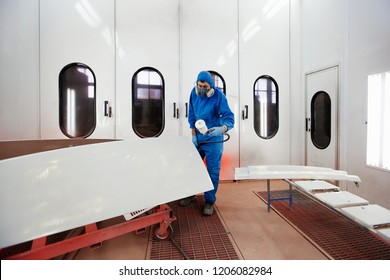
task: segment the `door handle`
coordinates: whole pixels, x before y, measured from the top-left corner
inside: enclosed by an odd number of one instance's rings
[[[173,104],[173,117],[179,119],[179,108],[177,108],[176,103],[175,101]]]
[[[185,117],[188,118],[188,104],[186,101],[185,106]]]
[[[108,116],[108,101],[104,101],[104,116]]]
[[[112,115],[112,108],[113,107],[109,106],[109,101],[104,101],[104,116],[110,117],[111,119]]]
[[[245,105],[244,108],[244,110],[242,110],[242,118],[243,120],[248,119],[248,105]]]
[[[310,118],[306,118],[306,131],[308,132],[312,131],[310,129]]]

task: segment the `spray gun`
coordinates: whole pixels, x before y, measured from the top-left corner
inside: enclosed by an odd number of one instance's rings
[[[212,129],[208,129],[206,124],[204,120],[200,119],[195,122],[195,126],[198,131],[204,135],[206,135],[212,131]],[[230,139],[230,135],[226,133],[223,134],[227,136],[227,138],[221,141],[203,141],[198,143],[198,144],[215,143],[222,143],[227,141]]]
[[[198,130],[198,131],[204,135],[207,134],[208,129],[206,124],[204,120],[201,119],[196,121],[195,126]]]

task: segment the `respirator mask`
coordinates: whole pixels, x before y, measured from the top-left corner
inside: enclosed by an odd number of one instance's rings
[[[204,87],[196,85],[195,87],[196,93],[197,95],[211,97],[214,93],[214,89],[212,88],[208,89]]]

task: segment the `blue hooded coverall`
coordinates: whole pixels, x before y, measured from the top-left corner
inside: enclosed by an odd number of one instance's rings
[[[214,189],[204,193],[204,198],[206,202],[215,203],[216,199],[216,193],[218,188],[221,163],[223,148],[223,135],[217,136],[202,135],[195,127],[195,122],[200,119],[204,120],[208,129],[215,127],[220,127],[224,125],[227,127],[227,131],[234,127],[234,115],[230,109],[226,98],[222,91],[215,87],[213,80],[209,72],[203,71],[198,74],[197,83],[200,81],[207,82],[214,91],[214,94],[210,96],[202,95],[198,95],[196,91],[196,85],[192,90],[190,95],[189,104],[188,121],[191,129],[195,129],[198,142],[197,149],[202,159],[206,158],[207,169],[213,185]],[[219,143],[206,143],[202,144],[203,141],[208,141],[215,142],[222,141]]]

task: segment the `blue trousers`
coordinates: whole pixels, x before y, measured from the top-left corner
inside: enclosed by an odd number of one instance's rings
[[[208,172],[212,182],[214,189],[204,193],[204,198],[206,202],[216,203],[216,194],[218,189],[219,179],[223,149],[223,143],[205,143],[207,144],[202,144],[197,147],[198,151],[202,159],[206,158],[206,163]]]

